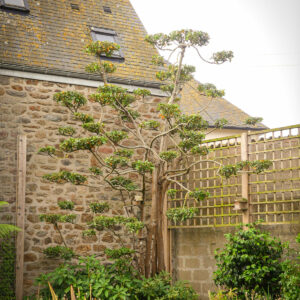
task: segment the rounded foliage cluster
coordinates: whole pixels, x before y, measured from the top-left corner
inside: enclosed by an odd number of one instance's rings
[[[285,247],[278,239],[270,237],[270,234],[263,232],[251,224],[247,226],[247,230],[239,229],[235,234],[226,234],[227,243],[222,251],[216,252],[215,258],[217,262],[217,269],[214,273],[214,282],[219,286],[225,287],[228,290],[236,289],[241,298],[246,293],[250,294],[254,291],[259,295],[269,294],[272,297],[280,296],[281,290],[279,283],[283,270],[280,260]]]

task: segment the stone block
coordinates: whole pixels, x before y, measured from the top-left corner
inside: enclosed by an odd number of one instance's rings
[[[194,271],[185,270],[181,270],[181,269],[177,271],[177,279],[180,280],[186,280],[191,281],[193,279],[192,276],[192,272]]]
[[[195,270],[191,272],[193,272],[192,280],[193,279],[195,281],[206,281],[210,278],[210,274],[208,270]]]
[[[195,269],[200,267],[200,259],[198,258],[185,258],[185,268],[190,268]]]

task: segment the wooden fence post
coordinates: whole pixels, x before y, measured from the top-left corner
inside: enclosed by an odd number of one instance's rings
[[[250,205],[249,200],[250,202],[249,193],[249,173],[247,172],[243,172],[241,176],[242,176],[242,198],[247,199],[247,209],[243,210],[242,220],[243,224],[248,224],[250,221]],[[241,161],[248,160],[248,134],[246,133],[242,133],[241,138]]]
[[[26,135],[19,135],[17,139],[17,179],[16,202],[16,225],[22,230],[17,234],[16,243],[16,300],[23,300],[23,277],[24,269],[23,271],[24,261],[24,232],[25,210],[25,201],[26,179]]]

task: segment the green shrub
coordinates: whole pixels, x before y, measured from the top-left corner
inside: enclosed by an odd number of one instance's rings
[[[243,230],[241,226],[235,234],[226,234],[227,243],[224,250],[220,252],[216,252],[217,269],[214,273],[214,280],[217,285],[224,287],[228,290],[235,289],[239,296],[243,299],[245,293],[251,294],[253,292],[259,295],[269,294],[273,299],[281,294],[281,287],[279,283],[281,277],[283,273],[283,266],[280,262],[285,246],[278,239],[270,237],[269,233],[265,233],[256,228],[254,224],[249,224],[247,230]]]
[[[0,296],[1,300],[11,300],[15,299],[15,246],[14,239],[11,234],[5,237],[1,238],[0,243]]]
[[[281,275],[281,279],[280,283],[282,287],[282,295],[284,299],[289,300],[296,300],[300,299],[300,248],[298,250],[298,254],[297,261],[292,261],[288,259],[283,262],[283,271],[284,271]],[[300,235],[300,234],[298,234],[298,236],[296,240],[300,247]]]
[[[49,281],[58,298],[71,299],[70,292],[71,284],[76,294],[76,299],[90,299],[90,294],[93,299],[110,300],[116,299],[133,300],[152,300],[156,299],[165,300],[169,299],[178,300],[188,300],[197,299],[197,295],[193,289],[182,282],[176,282],[173,286],[171,283],[171,278],[167,273],[163,272],[152,278],[145,279],[132,267],[130,259],[117,259],[114,263],[105,266],[98,260],[93,257],[80,258],[77,264],[63,264],[50,273],[41,275],[36,279],[36,283],[43,287],[40,292],[40,296],[44,299],[51,299],[51,294],[48,284]]]

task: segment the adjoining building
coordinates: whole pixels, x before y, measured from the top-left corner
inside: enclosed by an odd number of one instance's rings
[[[157,67],[151,64],[151,58],[158,52],[144,40],[146,31],[129,0],[91,0],[83,1],[75,0],[67,1],[55,0],[47,1],[25,0],[0,0],[0,103],[1,107],[0,118],[1,123],[0,134],[2,157],[12,157],[16,151],[15,143],[17,134],[26,134],[28,142],[25,224],[24,286],[27,293],[32,289],[33,281],[41,272],[52,269],[42,252],[45,247],[61,242],[59,236],[50,225],[40,223],[38,214],[57,211],[56,204],[58,200],[73,200],[79,207],[80,221],[84,222],[88,216],[86,212],[86,202],[95,199],[112,201],[114,210],[118,211],[118,202],[113,192],[91,191],[81,187],[53,186],[41,179],[43,174],[60,170],[76,168],[81,169],[91,163],[91,158],[84,156],[78,157],[75,162],[67,158],[60,161],[51,158],[47,161],[35,154],[39,148],[48,144],[59,144],[60,137],[56,134],[58,127],[66,123],[72,123],[65,109],[58,105],[52,100],[54,93],[65,90],[76,90],[87,96],[102,83],[102,79],[95,75],[85,72],[85,66],[94,60],[83,51],[85,45],[92,40],[117,42],[121,50],[110,59],[118,64],[118,71],[108,80],[112,83],[118,84],[131,90],[138,88],[149,88],[153,105],[139,107],[140,114],[146,118],[155,118],[157,105],[165,96],[159,88],[161,83],[155,78]],[[222,135],[238,134],[246,130],[259,130],[267,128],[261,124],[256,127],[244,125],[244,120],[249,116],[225,99],[216,99],[203,112],[204,117],[212,124],[216,119],[223,118],[228,119],[229,123],[224,129]],[[76,251],[83,254],[90,254],[102,251],[104,247],[115,243],[109,235],[104,235],[101,239],[101,244],[97,241],[89,241],[77,234],[77,225],[66,224],[63,228],[69,242]],[[181,108],[188,113],[194,113],[203,109],[209,100],[199,95],[189,86],[185,86],[182,92]],[[15,184],[12,175],[14,167],[8,164],[1,172],[1,176],[7,180],[6,188]],[[85,109],[97,118],[101,114],[94,104]],[[3,199],[13,203],[16,197],[10,192],[2,192]],[[114,118],[108,109],[103,116],[114,126]],[[111,149],[102,146],[103,153],[110,153]]]

